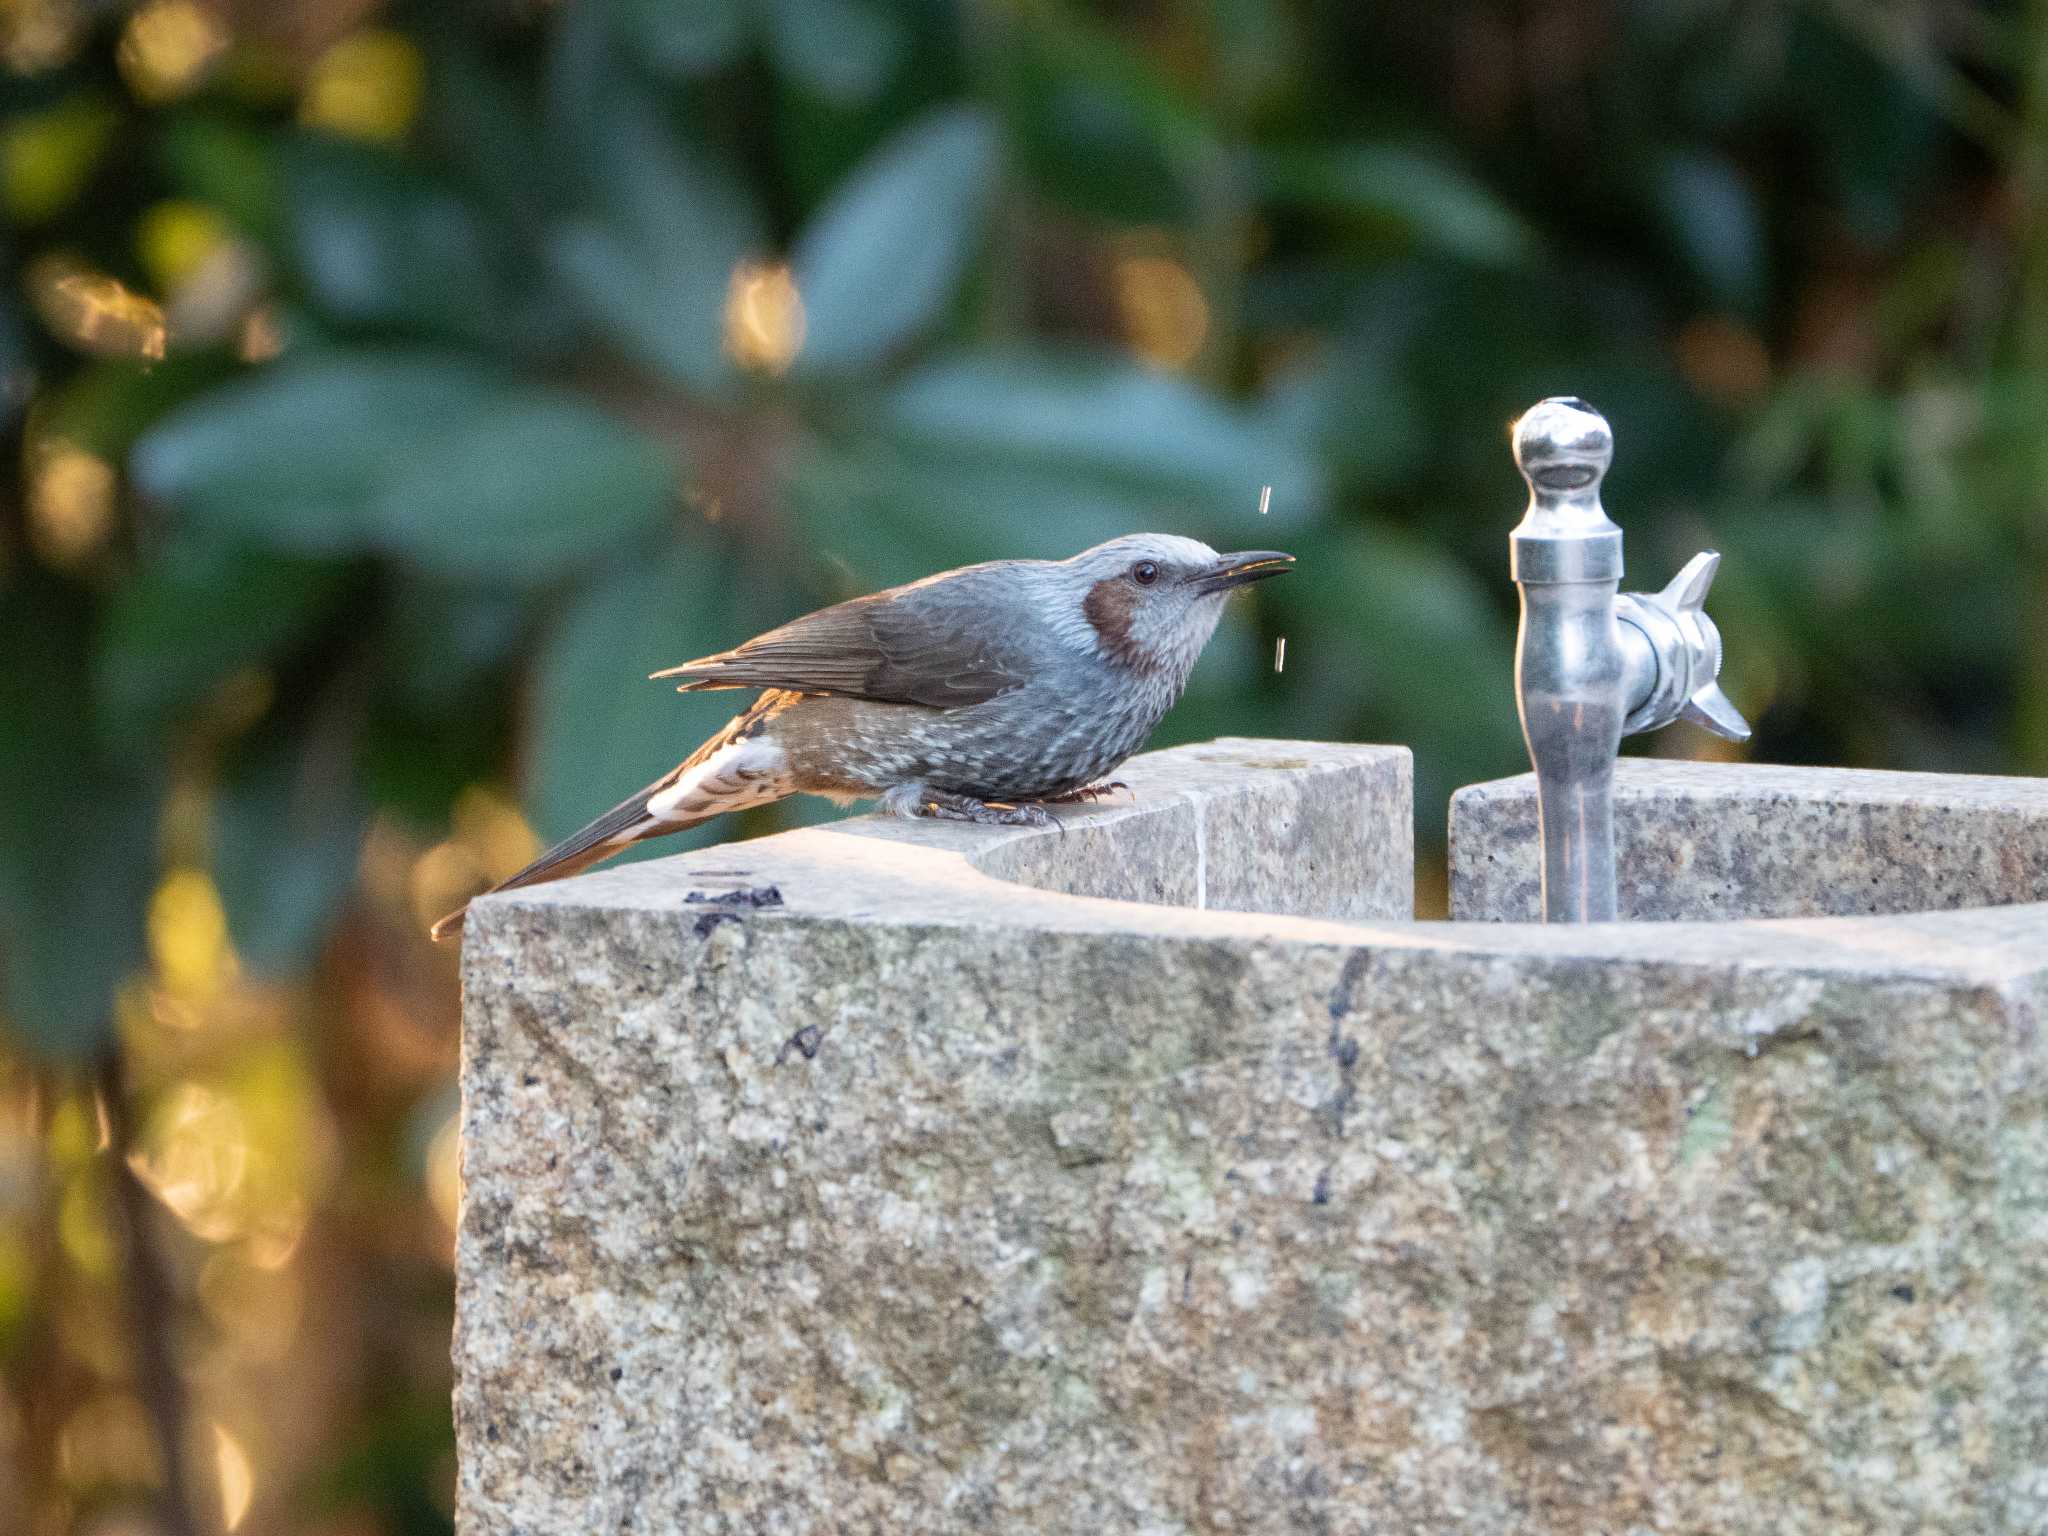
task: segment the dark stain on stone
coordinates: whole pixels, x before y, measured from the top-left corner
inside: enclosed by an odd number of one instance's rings
[[[1359,950],[1347,957],[1328,1005],[1331,1024],[1328,1049],[1339,1070],[1338,1089],[1321,1109],[1334,1135],[1342,1137],[1345,1131],[1345,1121],[1356,1097],[1355,1069],[1359,1051],[1357,1041],[1343,1034],[1340,1027],[1342,1020],[1353,1012],[1357,988],[1370,964],[1370,954]]]
[[[1353,1011],[1357,986],[1369,965],[1370,957],[1368,952],[1360,950],[1347,957],[1328,1005],[1332,1022],[1341,1020]]]
[[[1329,1052],[1338,1069],[1339,1078],[1336,1090],[1324,1104],[1320,1111],[1334,1135],[1341,1138],[1345,1133],[1347,1116],[1355,1103],[1357,1090],[1356,1065],[1359,1055],[1359,1046],[1355,1039],[1341,1035],[1333,1019],[1328,1047]]]
[[[770,884],[757,887],[744,887],[721,892],[693,891],[686,894],[685,901],[690,904],[707,904],[727,907],[759,909],[783,907],[784,900],[778,886]]]
[[[739,911],[783,907],[784,899],[777,885],[770,884],[756,887],[742,887],[725,891],[708,891],[694,890],[686,894],[685,903],[715,908],[698,917],[693,926],[696,937],[705,938],[722,922],[738,921]]]
[[[778,1065],[785,1064],[792,1049],[808,1060],[814,1060],[822,1044],[823,1032],[818,1025],[808,1025],[794,1033],[779,1050],[776,1060]]]

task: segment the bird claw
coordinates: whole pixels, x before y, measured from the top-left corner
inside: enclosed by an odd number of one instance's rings
[[[1119,791],[1129,792],[1129,784],[1119,780],[1109,780],[1080,788],[1061,795],[1048,797],[1047,804],[1058,804],[1093,803],[1106,798]]]
[[[1021,826],[1043,829],[1059,827],[1057,819],[1041,803],[982,801],[959,795],[930,795],[918,805],[917,814],[934,819],[957,821],[983,826]]]

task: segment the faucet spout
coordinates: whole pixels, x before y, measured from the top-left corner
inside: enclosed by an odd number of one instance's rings
[[[1601,506],[1600,485],[1612,461],[1613,438],[1605,418],[1580,399],[1558,396],[1539,403],[1516,422],[1512,438],[1517,465],[1530,489],[1529,508],[1511,536],[1511,569],[1522,598],[1516,657],[1516,692],[1523,733],[1537,777],[1543,852],[1543,908],[1546,921],[1605,921],[1617,916],[1612,785],[1620,738],[1686,717],[1735,740],[1746,739],[1750,729],[1717,685],[1722,653],[1720,634],[1702,607],[1720,558],[1711,551],[1696,557],[1657,594],[1621,594],[1622,534]]]

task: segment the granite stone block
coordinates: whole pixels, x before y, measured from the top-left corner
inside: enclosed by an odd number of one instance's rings
[[[1618,913],[1623,921],[1895,913],[2048,901],[2048,780],[1632,759],[1620,761],[1614,786]],[[1533,774],[1460,789],[1450,812],[1451,916],[1468,921],[1534,921],[1540,918],[1540,850]]]
[[[1339,861],[1403,855],[1409,810],[1371,751],[1228,742],[1131,764],[1136,804],[1073,813],[1065,833],[864,824],[791,833],[481,901],[467,934],[456,1404],[461,1536],[726,1533],[1516,1533],[2037,1533],[2048,1528],[2048,906],[1874,917],[1553,928],[1217,911],[1217,894],[1323,912],[1389,900],[1391,876]]]

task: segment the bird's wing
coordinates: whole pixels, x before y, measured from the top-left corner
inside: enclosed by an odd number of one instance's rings
[[[732,650],[653,674],[680,678],[679,691],[739,688],[771,688],[945,708],[977,704],[1023,684],[1032,673],[1030,654],[990,605],[991,588],[981,567],[829,607],[768,632]]]

